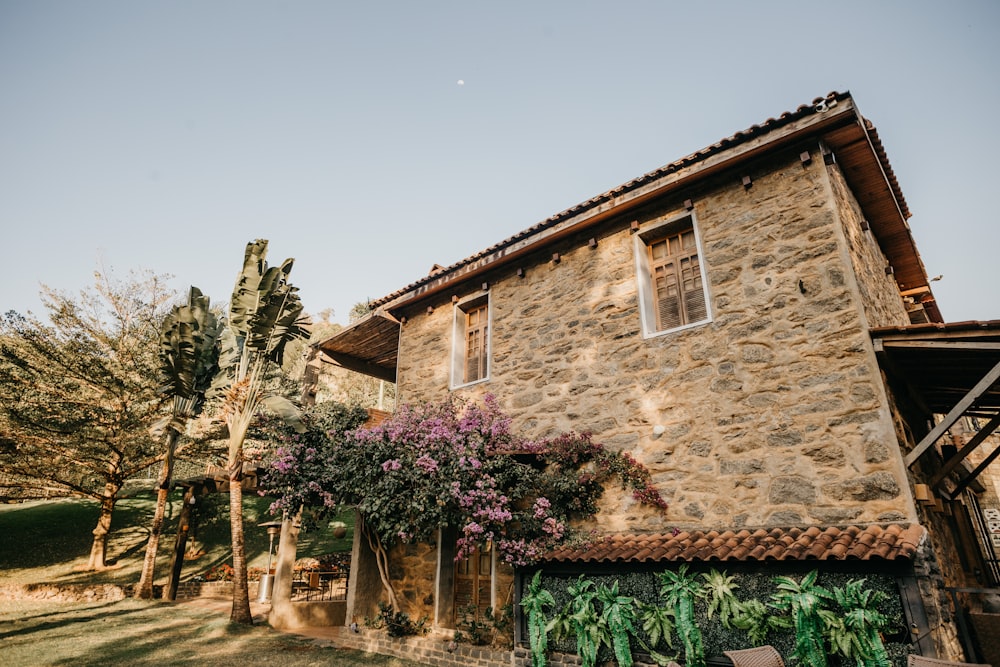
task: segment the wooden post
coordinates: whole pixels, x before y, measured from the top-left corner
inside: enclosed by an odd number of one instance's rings
[[[179,518],[178,529],[171,561],[170,572],[170,578],[163,598],[171,601],[175,600],[179,583],[190,525],[192,513],[196,502],[195,485],[190,485],[185,492]]]

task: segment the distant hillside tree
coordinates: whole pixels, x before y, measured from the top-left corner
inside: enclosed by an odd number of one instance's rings
[[[160,415],[163,396],[157,392],[157,345],[160,323],[175,295],[167,286],[167,277],[147,272],[132,273],[127,280],[118,281],[106,273],[96,272],[94,285],[75,296],[43,287],[42,298],[49,322],[12,311],[0,317],[0,467],[37,485],[57,488],[74,495],[92,498],[99,502],[100,509],[87,568],[96,570],[105,566],[113,513],[124,482],[162,460],[162,451],[149,431]]]

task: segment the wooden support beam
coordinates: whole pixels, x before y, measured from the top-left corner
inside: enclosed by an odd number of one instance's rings
[[[998,447],[990,454],[978,465],[970,472],[968,476],[959,483],[953,491],[952,495],[957,498],[972,482],[976,480],[981,473],[1000,455],[1000,447]]]
[[[993,350],[1000,350],[1000,343],[977,342],[963,341],[916,341],[887,340],[881,341],[884,348],[901,349],[946,349],[953,350],[957,349],[980,350],[988,351]]]
[[[873,342],[874,349],[879,361],[880,366],[894,376],[903,384],[909,399],[924,413],[931,416],[933,412],[926,404],[922,397],[906,379],[906,374],[901,371],[895,363],[890,355],[885,351],[885,341],[881,339],[875,339]]]
[[[350,370],[390,382],[395,383],[395,370],[382,367],[348,355],[337,353],[332,353],[322,349],[324,357],[326,361]]]
[[[905,466],[909,467],[935,443],[974,403],[1000,379],[1000,361],[951,409],[951,410],[938,425],[931,430],[912,451],[908,453],[904,459]]]
[[[1000,424],[1000,413],[998,413],[972,437],[966,445],[947,461],[928,483],[932,487],[938,487],[956,467],[992,433]]]

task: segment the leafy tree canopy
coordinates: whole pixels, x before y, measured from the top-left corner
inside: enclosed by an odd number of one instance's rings
[[[43,302],[48,312],[48,322],[11,311],[0,318],[0,462],[6,470],[43,485],[99,500],[102,506],[89,566],[103,567],[113,508],[124,481],[158,461],[162,454],[149,429],[160,415],[163,398],[157,391],[159,324],[175,294],[167,288],[166,277],[147,272],[133,273],[124,281],[98,271],[94,285],[76,295],[43,288]]]

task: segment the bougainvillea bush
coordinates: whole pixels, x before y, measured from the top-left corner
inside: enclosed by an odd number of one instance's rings
[[[395,543],[434,539],[439,528],[456,527],[459,533],[456,558],[466,557],[477,545],[491,539],[499,555],[509,564],[521,566],[536,562],[546,551],[571,539],[570,520],[594,515],[605,484],[614,477],[642,503],[663,508],[667,505],[650,482],[649,472],[626,454],[609,451],[585,434],[566,434],[550,440],[532,441],[517,436],[495,398],[488,395],[481,405],[448,400],[442,402],[401,406],[389,420],[371,428],[327,432],[324,439],[310,431],[296,438],[292,435],[280,448],[263,485],[278,498],[273,509],[295,512],[301,507],[356,507],[382,573],[387,574],[387,551]]]

